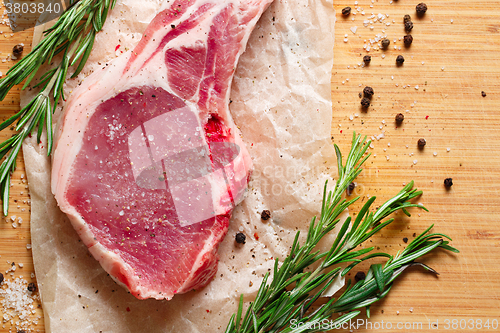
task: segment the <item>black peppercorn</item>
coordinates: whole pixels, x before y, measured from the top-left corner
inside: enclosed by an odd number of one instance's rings
[[[417,15],[422,16],[426,13],[427,9],[427,5],[424,3],[419,3],[416,7],[416,11]]]
[[[0,273],[0,284],[4,281],[4,277],[2,273]]]
[[[386,38],[384,39],[383,39],[381,43],[381,47],[384,49],[387,49],[388,48],[390,44],[390,40]]]
[[[363,99],[362,97],[361,103],[362,107],[366,109],[367,108],[370,106],[370,100],[368,98],[364,97]]]
[[[406,237],[404,237],[403,240],[404,243],[407,243],[408,242],[408,238]]]
[[[486,97],[486,93],[483,91],[481,91],[481,93],[482,97]]]
[[[418,148],[423,149],[426,144],[426,140],[424,138],[420,138],[417,143],[418,147]]]
[[[28,291],[33,292],[35,292],[37,288],[35,283],[29,283],[27,287]]]
[[[344,16],[346,16],[350,15],[351,11],[351,7],[346,7],[342,9],[342,15]]]
[[[404,115],[401,113],[400,113],[396,115],[395,120],[398,125],[399,125],[403,122],[404,118]]]
[[[413,28],[413,23],[410,21],[406,21],[404,25],[406,33],[407,32],[411,32],[411,31]]]
[[[453,184],[452,178],[446,178],[444,181],[444,186],[448,188],[450,188]]]
[[[261,214],[261,219],[264,220],[268,220],[271,216],[271,212],[268,210],[263,210]]]
[[[350,196],[353,192],[355,188],[355,183],[353,182],[351,182],[348,187],[347,190],[347,195]]]
[[[412,44],[413,39],[412,35],[408,34],[404,36],[404,44],[407,48],[408,47]]]
[[[13,47],[13,55],[16,57],[20,57],[22,55],[24,48],[22,44],[18,44]]]
[[[368,65],[371,61],[371,56],[369,55],[365,55],[363,58],[363,63],[364,61],[365,65]]]
[[[403,64],[405,60],[403,56],[402,55],[398,55],[396,59],[397,66],[398,65],[402,65]]]
[[[26,333],[26,331],[24,330],[18,330],[17,333]]]
[[[366,278],[366,274],[364,272],[360,271],[356,273],[355,277],[354,277],[356,282],[358,282],[365,279]]]
[[[366,86],[363,90],[364,97],[370,98],[374,95],[374,91],[372,87]]]
[[[240,232],[235,235],[235,239],[236,243],[241,244],[245,244],[246,238],[245,234],[244,234]]]
[[[410,15],[406,14],[405,16],[404,14],[404,21],[403,19],[404,23],[409,22],[411,22],[411,18]]]

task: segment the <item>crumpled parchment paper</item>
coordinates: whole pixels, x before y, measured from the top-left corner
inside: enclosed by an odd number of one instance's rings
[[[219,250],[220,259],[217,277],[202,289],[175,296],[172,301],[138,300],[113,281],[90,254],[64,214],[60,212],[50,190],[50,160],[47,156],[45,140],[37,145],[35,137],[24,142],[23,151],[31,194],[31,229],[34,263],[42,300],[47,332],[223,332],[231,315],[236,312],[239,295],[244,293],[246,302],[253,300],[264,274],[273,267],[274,258],[285,258],[296,232],[307,230],[311,217],[319,213],[324,181],[333,178],[336,172],[333,148],[330,141],[332,111],[330,82],[333,59],[333,32],[335,17],[331,0],[275,0],[258,23],[240,60],[232,86],[230,109],[236,123],[240,128],[254,163],[254,170],[246,199],[235,208],[229,231]],[[66,96],[87,75],[124,51],[135,46],[150,21],[160,9],[162,0],[118,0],[95,44],[92,54],[82,74],[76,79],[68,81],[65,87]],[[247,244],[237,246],[233,238],[238,231],[247,234]],[[264,223],[259,216],[263,209],[271,210],[272,218]],[[34,94],[27,92],[21,99],[25,105]],[[54,117],[55,124],[61,116],[63,108],[58,108]],[[34,35],[40,37],[41,25]]]

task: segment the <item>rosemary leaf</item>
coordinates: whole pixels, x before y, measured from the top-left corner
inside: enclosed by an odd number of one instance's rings
[[[16,127],[17,134],[0,144],[0,157],[4,159],[0,165],[0,188],[4,215],[8,215],[9,203],[10,175],[15,170],[16,160],[23,142],[37,127],[37,141],[40,143],[42,133],[45,126],[47,134],[47,144],[48,154],[50,154],[53,146],[52,115],[60,99],[64,100],[63,85],[67,77],[69,67],[80,61],[72,76],[76,77],[82,70],[91,52],[96,35],[102,28],[110,9],[114,7],[116,0],[73,0],[71,5],[59,18],[53,26],[45,31],[43,39],[33,50],[14,65],[0,81],[0,100],[3,100],[14,86],[20,84],[24,81],[23,90],[31,84],[42,65],[51,63],[54,57],[61,53],[64,55],[60,62],[52,67],[40,77],[39,82],[33,87],[41,89],[31,102],[19,112],[0,124],[0,131],[8,127],[18,119]]]
[[[356,309],[366,308],[368,317],[370,305],[386,296],[392,287],[392,283],[406,268],[418,265],[433,273],[438,274],[433,269],[415,260],[439,247],[454,252],[459,252],[448,243],[449,236],[438,233],[429,233],[432,226],[411,242],[406,249],[394,256],[386,253],[372,253],[373,247],[355,250],[361,244],[394,220],[386,218],[394,212],[411,207],[424,208],[409,201],[423,193],[413,188],[413,181],[405,186],[396,196],[384,203],[372,213],[370,209],[377,198],[372,197],[364,205],[354,221],[349,216],[345,221],[330,248],[327,252],[321,252],[316,247],[320,240],[340,222],[339,215],[359,198],[348,201],[342,198],[342,194],[361,171],[361,166],[369,156],[365,154],[370,142],[354,133],[351,148],[344,165],[340,150],[335,144],[339,176],[333,191],[328,192],[325,186],[319,218],[312,218],[304,245],[299,244],[299,232],[297,232],[289,255],[281,262],[276,258],[272,279],[269,273],[265,275],[254,301],[248,305],[245,316],[241,319],[243,311],[243,294],[241,296],[237,315],[232,316],[226,328],[226,333],[235,332],[247,333],[254,332],[324,332],[351,320],[361,312]],[[356,264],[376,257],[387,258],[386,264],[373,264],[364,279],[351,286],[350,279],[342,295],[337,298],[327,296],[328,301],[311,312],[313,304],[321,298],[325,298],[324,293],[337,277],[344,277]],[[310,272],[305,269],[316,263],[318,264],[316,269]],[[331,319],[332,313],[345,313],[336,319]],[[348,263],[348,267],[342,268],[341,263]]]

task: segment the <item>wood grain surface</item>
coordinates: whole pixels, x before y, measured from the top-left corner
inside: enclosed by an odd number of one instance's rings
[[[428,10],[424,17],[418,18],[415,11],[416,1],[376,1],[370,9],[371,1],[359,1],[365,13],[343,18],[340,14],[342,7],[348,5],[354,8],[353,3],[337,4],[336,41],[332,82],[333,113],[332,132],[333,140],[344,152],[348,149],[353,131],[373,136],[385,131],[385,138],[374,142],[373,154],[358,181],[358,195],[375,195],[382,202],[397,193],[404,183],[412,180],[424,193],[419,200],[430,212],[412,211],[412,218],[401,217],[372,241],[392,253],[405,247],[403,237],[411,239],[433,223],[435,232],[442,232],[451,236],[454,245],[462,252],[458,255],[451,255],[442,251],[421,260],[441,273],[438,277],[418,269],[406,272],[401,280],[395,284],[387,299],[372,307],[372,324],[391,323],[393,328],[383,332],[418,332],[451,331],[500,332],[500,326],[491,327],[492,321],[500,322],[500,283],[496,276],[500,266],[500,170],[499,161],[500,135],[498,129],[500,118],[499,101],[500,1],[428,1]],[[373,13],[390,14],[383,22],[391,22],[384,30],[392,42],[387,51],[363,49],[364,42],[382,31],[383,26],[378,23],[364,27],[362,22]],[[414,22],[412,47],[405,48],[399,38],[404,36],[403,17],[408,13]],[[361,110],[358,94],[366,86],[371,86],[376,93],[367,112]],[[372,54],[370,66],[355,69],[364,54]],[[395,117],[398,112],[406,116],[402,126],[396,128]],[[454,184],[448,192],[443,185],[444,178],[452,177]],[[395,62],[396,55],[403,55],[406,61],[398,68]],[[419,137],[428,142],[423,150],[416,149]],[[490,328],[479,325],[479,321],[485,323],[489,318]],[[354,26],[358,27],[355,36],[349,29]],[[378,331],[361,328],[355,332]],[[393,49],[395,37],[398,50]],[[356,114],[360,116],[350,120],[350,116]]]
[[[354,1],[335,4],[337,16],[332,83],[333,112],[332,139],[344,151],[348,150],[353,130],[372,137],[385,132],[385,137],[373,143],[372,155],[357,181],[356,194],[363,196],[354,211],[370,196],[377,196],[377,203],[389,199],[406,183],[412,180],[424,193],[418,201],[426,206],[430,212],[413,210],[411,219],[398,214],[395,221],[368,245],[376,244],[383,250],[394,254],[405,247],[403,237],[412,238],[433,223],[434,231],[449,234],[462,253],[454,255],[440,251],[421,260],[440,272],[439,277],[416,268],[410,270],[395,284],[388,297],[371,308],[372,316],[367,323],[366,316],[360,317],[359,327],[352,326],[344,331],[425,332],[445,331],[500,332],[500,281],[497,277],[500,266],[500,156],[500,136],[498,129],[500,122],[500,67],[500,1],[429,1],[427,13],[420,19],[415,14],[415,2],[357,0],[364,10],[357,11]],[[28,192],[22,157],[20,157],[12,181],[9,217],[0,223],[0,272],[8,271],[12,262],[24,264],[13,276],[21,275],[31,283],[33,270],[31,251],[25,247],[30,243]],[[11,35],[6,26],[0,37],[0,60],[11,54],[13,45],[25,43],[25,54],[30,51],[33,29]],[[4,120],[19,110],[19,87],[15,87],[0,105],[0,119]],[[414,23],[412,47],[405,48],[400,38],[404,37],[403,18],[404,14],[410,14]],[[385,51],[362,48],[378,34],[386,34],[392,44]],[[365,86],[371,86],[376,92],[367,111],[361,110],[359,94]],[[372,14],[389,14],[382,22],[369,23],[365,28],[363,21],[373,21]],[[351,6],[356,14],[343,18],[341,11],[344,6]],[[15,61],[0,62],[0,70],[4,75]],[[405,115],[404,123],[397,128],[394,121],[397,112]],[[359,68],[365,54],[372,55],[371,65]],[[452,177],[454,185],[447,191],[443,185],[444,178]],[[21,217],[24,222],[13,229],[11,216]],[[2,323],[0,332],[15,332],[9,323]],[[423,150],[416,149],[418,138],[424,138],[427,143]],[[2,142],[15,132],[8,129],[0,133]],[[404,55],[405,63],[396,67],[396,55]],[[44,332],[43,319],[32,330]],[[349,29],[356,26],[356,34]]]

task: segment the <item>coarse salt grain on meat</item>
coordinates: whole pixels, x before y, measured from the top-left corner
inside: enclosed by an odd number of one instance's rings
[[[68,215],[75,229],[92,254],[112,277],[138,298],[171,299],[176,293],[183,293],[207,284],[215,274],[217,267],[217,248],[226,233],[233,207],[241,200],[246,188],[251,167],[250,157],[228,110],[230,86],[238,59],[256,22],[272,0],[183,1],[177,0],[153,19],[136,48],[124,54],[87,78],[72,95],[66,106],[64,119],[58,128],[52,168],[52,190],[62,211]]]

